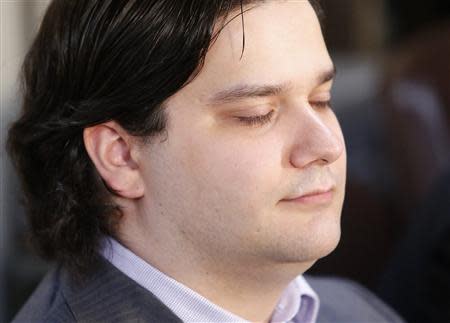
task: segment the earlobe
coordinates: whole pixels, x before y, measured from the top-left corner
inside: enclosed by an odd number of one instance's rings
[[[136,143],[132,140],[130,135],[121,127],[115,121],[109,122],[84,129],[83,137],[85,146],[88,154],[100,175],[110,190],[115,192],[118,196],[130,199],[141,198],[144,194],[144,187],[138,165],[132,156],[132,151],[135,147]]]

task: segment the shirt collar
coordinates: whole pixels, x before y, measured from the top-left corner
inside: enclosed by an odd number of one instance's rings
[[[168,307],[184,322],[247,322],[247,321],[223,309],[189,288],[161,272],[149,264],[112,238],[108,237],[104,241],[101,253],[109,262],[130,278],[153,294]],[[312,323],[316,321],[319,304],[318,296],[302,276],[298,276],[287,287],[280,298],[279,302],[272,315],[271,323],[290,322]]]
[[[300,275],[290,283],[284,291],[272,315],[271,323],[286,322],[291,322],[312,323],[316,322],[320,302],[318,296],[307,282],[304,277]]]

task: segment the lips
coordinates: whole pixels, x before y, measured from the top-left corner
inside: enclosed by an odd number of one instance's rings
[[[291,197],[281,200],[287,202],[297,203],[304,204],[326,204],[331,202],[333,198],[334,192],[334,187],[327,188],[323,188],[315,189],[303,194],[297,196]]]

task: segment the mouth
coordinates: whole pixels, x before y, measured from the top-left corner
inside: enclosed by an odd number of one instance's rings
[[[281,200],[284,202],[294,203],[308,205],[324,205],[329,204],[332,202],[335,191],[334,187],[330,187],[332,188],[314,190],[297,197],[292,198],[288,198]]]

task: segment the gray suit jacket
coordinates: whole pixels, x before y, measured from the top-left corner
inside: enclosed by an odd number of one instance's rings
[[[173,323],[182,321],[152,294],[133,281],[106,261],[100,261],[94,272],[81,283],[73,280],[67,271],[59,267],[52,270],[47,274],[38,287],[13,321],[18,323],[61,322],[162,322]],[[360,286],[348,281],[333,279],[314,278],[310,277],[308,281],[319,295],[321,302],[318,322],[403,322],[396,314],[374,296]]]

